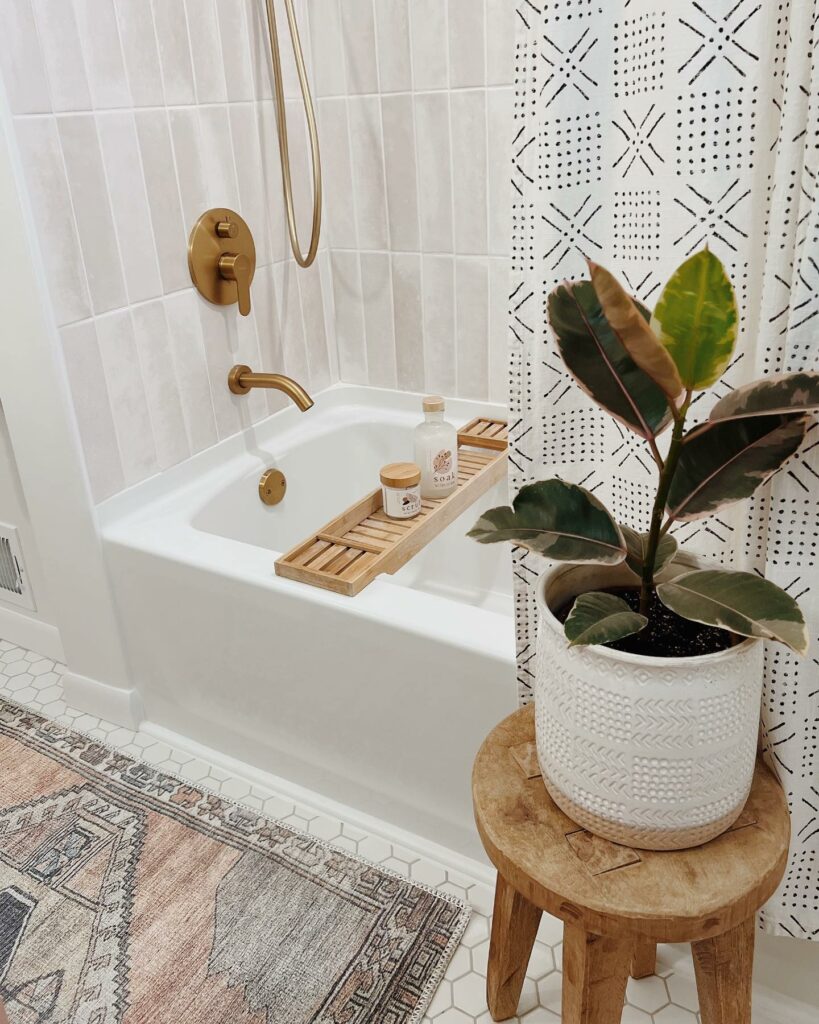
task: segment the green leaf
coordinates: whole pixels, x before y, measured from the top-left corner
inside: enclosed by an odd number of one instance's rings
[[[732,285],[719,259],[705,249],[691,257],[676,270],[661,293],[652,317],[651,326],[677,366],[683,384],[686,388],[700,390],[708,387],[718,379],[729,363],[737,335],[738,313]]]
[[[649,532],[640,533],[622,524],[620,528],[627,546],[626,562],[631,570],[641,577],[647,553]],[[677,553],[678,545],[676,539],[669,534],[665,534],[659,542],[655,558],[654,573],[657,574],[671,562]]]
[[[638,632],[648,624],[648,618],[633,611],[623,599],[611,594],[599,592],[590,592],[578,596],[564,625],[564,632],[571,646],[601,644],[608,643]]]
[[[773,375],[740,387],[719,400],[711,410],[709,418],[713,420],[733,419],[762,414],[785,414],[811,411],[819,408],[819,372],[798,372]]]
[[[617,524],[597,498],[581,487],[558,480],[549,480],[528,485],[522,488],[514,500],[513,507],[497,507],[484,513],[467,535],[483,544],[510,541],[554,560],[608,564],[620,563],[625,557],[625,544]]]
[[[802,614],[795,600],[783,590],[768,580],[749,572],[711,570],[696,570],[657,586],[657,594],[664,605],[684,618],[729,630],[744,636],[755,636],[782,642],[803,656],[807,651],[809,642],[808,633]]]
[[[628,294],[617,279],[604,268],[588,260],[592,282],[606,319],[635,363],[657,384],[672,401],[676,401],[683,390],[681,378],[674,362],[666,349],[660,342],[633,298]]]
[[[667,426],[671,419],[667,398],[659,387],[632,359],[604,316],[598,297],[590,281],[566,282],[551,293],[548,300],[549,320],[561,355],[567,367],[584,391],[595,401],[629,428],[644,438],[653,438]],[[643,307],[638,308],[647,321],[650,315]]]
[[[750,496],[760,486],[797,450],[806,433],[808,419],[805,415],[789,416],[765,415],[729,420],[708,421],[688,433],[683,439],[679,461],[668,493],[667,512],[673,519],[686,521],[712,514],[724,506]]]

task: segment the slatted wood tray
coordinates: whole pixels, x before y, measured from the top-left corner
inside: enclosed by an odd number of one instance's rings
[[[506,474],[507,425],[505,421],[479,418],[472,421],[458,432],[458,486],[448,497],[436,500],[422,499],[421,513],[409,520],[390,519],[383,511],[381,488],[373,491],[275,562],[276,575],[353,597],[379,575],[394,573]]]

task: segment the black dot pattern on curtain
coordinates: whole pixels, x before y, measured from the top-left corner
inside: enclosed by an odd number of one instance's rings
[[[741,335],[735,356],[722,378],[693,407],[694,420],[704,419],[714,401],[742,383],[768,373],[819,368],[819,90],[819,73],[814,60],[819,22],[819,1],[683,0],[670,4],[654,0],[513,0],[516,25],[516,89],[512,153],[513,241],[509,312],[512,489],[554,475],[586,486],[631,526],[646,528],[655,472],[640,440],[595,407],[576,387],[558,357],[546,321],[547,294],[560,281],[584,276],[587,257],[608,265],[647,306],[653,306],[668,274],[687,256],[708,244],[731,273],[740,307]],[[675,529],[676,540],[701,557],[765,574],[799,599],[809,621],[813,647],[803,660],[772,644],[766,652],[763,747],[788,793],[793,819],[792,855],[783,885],[761,915],[766,929],[819,941],[819,470],[819,427],[813,427],[802,450],[754,499]],[[537,646],[536,581],[546,562],[522,549],[513,552],[520,700],[529,701]]]

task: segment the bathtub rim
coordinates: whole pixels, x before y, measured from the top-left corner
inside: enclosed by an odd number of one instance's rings
[[[199,512],[225,487],[226,474],[236,478],[258,468],[257,445],[272,447],[279,436],[282,455],[298,445],[308,428],[311,436],[327,433],[327,419],[350,423],[349,410],[363,407],[385,414],[385,422],[420,423],[422,394],[341,383],[321,391],[323,417],[312,426],[295,408],[284,409],[174,466],[115,495],[97,507],[102,545],[124,548],[186,568],[222,576],[263,591],[282,593],[305,603],[305,611],[318,604],[333,612],[365,617],[375,623],[386,623],[414,637],[429,637],[478,652],[510,668],[514,666],[513,598],[510,592],[508,613],[409,586],[389,576],[380,576],[354,598],[278,577],[272,564],[283,552],[202,529],[193,524]],[[464,421],[481,414],[505,416],[503,405],[459,399],[447,399]],[[253,452],[247,448],[247,437],[253,436]]]
[[[209,499],[219,488],[215,487],[217,472],[229,463],[238,467],[245,463],[250,470],[258,465],[258,459],[248,447],[248,439],[253,438],[253,448],[269,443],[274,454],[277,437],[283,454],[297,446],[299,437],[320,435],[327,432],[312,424],[323,423],[335,413],[340,422],[346,422],[340,413],[351,406],[378,410],[397,420],[420,422],[422,418],[421,401],[426,392],[413,392],[338,382],[315,393],[317,416],[311,410],[302,415],[294,406],[285,407],[255,423],[249,423],[236,433],[141,481],[137,482],[98,504],[95,508],[100,531],[104,537],[126,522],[140,520],[158,511],[168,512],[167,502],[172,495],[193,496],[198,492]],[[458,420],[463,416],[468,419],[483,414],[503,418],[509,413],[502,403],[447,397],[446,401],[451,415]],[[455,417],[452,406],[460,410]]]

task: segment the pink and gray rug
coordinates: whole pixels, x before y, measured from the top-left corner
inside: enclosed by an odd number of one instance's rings
[[[470,911],[458,900],[412,883],[195,786],[169,776],[9,702],[0,700],[0,996],[5,1000],[11,1024],[383,1024],[414,1024],[420,1020],[468,921]]]

